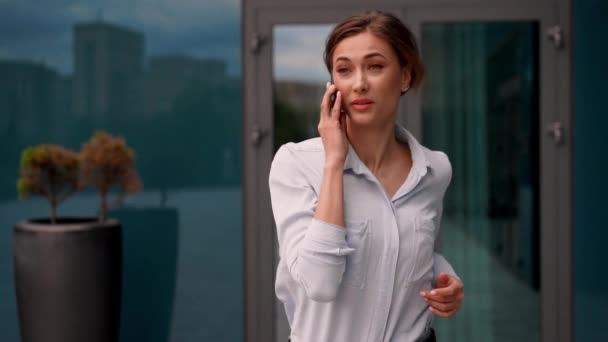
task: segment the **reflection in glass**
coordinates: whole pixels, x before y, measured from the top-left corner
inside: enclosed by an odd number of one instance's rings
[[[317,128],[319,117],[319,106],[325,90],[325,85],[330,78],[323,60],[323,54],[326,38],[333,26],[329,25],[280,25],[274,27],[273,32],[273,74],[274,78],[273,89],[275,130],[274,141],[275,152],[283,144],[291,141],[295,142],[318,136]]]
[[[608,143],[605,127],[608,127],[608,116],[606,115],[605,80],[608,73],[608,65],[604,62],[608,56],[608,45],[593,43],[602,40],[608,33],[608,27],[605,23],[605,13],[608,13],[608,1],[581,1],[573,2],[573,20],[574,26],[571,40],[576,42],[572,47],[574,114],[572,118],[574,143],[573,151],[574,195],[573,245],[574,249],[574,321],[575,341],[580,342],[600,341],[606,338],[606,330],[608,326],[608,316],[605,312],[605,308],[608,304],[608,274],[602,270],[608,269],[608,259],[605,254],[608,237],[606,226],[606,194],[608,190],[605,173],[608,168],[608,159],[605,152]]]
[[[434,321],[440,339],[448,337],[452,341],[539,341],[539,255],[538,178],[539,158],[538,135],[538,74],[537,29],[535,23],[462,23],[458,24],[425,24],[422,31],[422,53],[429,73],[423,93],[423,141],[430,148],[445,151],[450,158],[454,169],[452,182],[445,199],[441,239],[442,252],[452,263],[466,287],[466,299],[461,311],[454,319]]]
[[[21,151],[27,146],[43,143],[59,144],[76,151],[98,128],[124,137],[137,153],[137,164],[145,191],[128,197],[124,206],[115,209],[111,215],[121,220],[124,227],[124,272],[121,341],[242,341],[242,282],[240,124],[240,8],[231,1],[215,1],[184,5],[173,4],[168,8],[146,4],[105,8],[105,18],[95,2],[86,1],[52,6],[47,10],[30,1],[0,3],[0,151],[3,157],[0,163],[0,324],[4,342],[18,341],[12,270],[12,226],[17,220],[48,215],[48,205],[42,200],[18,202],[15,188]],[[95,215],[97,195],[88,189],[59,207],[59,215]],[[222,29],[222,39],[218,41],[214,33]]]

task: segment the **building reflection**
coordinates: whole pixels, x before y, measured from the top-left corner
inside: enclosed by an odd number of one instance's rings
[[[225,62],[217,59],[202,59],[184,55],[145,56],[145,35],[132,29],[100,20],[75,24],[72,29],[73,75],[65,75],[47,65],[25,60],[0,60],[0,141],[8,162],[0,165],[0,193],[8,200],[14,200],[14,181],[17,177],[20,152],[26,146],[47,142],[61,144],[76,151],[95,129],[106,129],[112,133],[124,136],[137,152],[139,165],[147,189],[164,189],[197,186],[223,186],[238,185],[240,180],[239,160],[240,150],[239,142],[224,132],[240,132],[240,80],[227,75]],[[172,165],[169,175],[162,169]]]
[[[139,111],[141,104],[141,82],[144,69],[144,34],[129,29],[101,21],[76,24],[73,29],[73,51],[74,71],[73,94],[72,101],[74,114],[78,116],[95,117],[103,116],[109,113],[134,112]]]
[[[31,60],[0,60],[0,148],[5,160],[0,166],[0,222],[7,228],[18,220],[47,213],[46,203],[33,200],[26,204],[18,203],[15,185],[18,175],[21,152],[25,147],[42,143],[55,143],[77,151],[95,130],[102,129],[125,138],[137,153],[137,165],[144,184],[144,191],[127,199],[127,204],[112,211],[110,215],[123,223],[123,277],[121,341],[162,342],[187,338],[233,341],[242,339],[242,329],[224,329],[222,322],[240,326],[242,285],[241,272],[240,160],[241,92],[240,78],[229,76],[224,60],[199,58],[180,54],[146,56],[146,37],[142,32],[111,23],[98,20],[72,26],[72,74],[66,74],[48,65]],[[90,215],[97,208],[96,195],[85,191],[62,205],[60,215]],[[3,250],[10,250],[10,229],[5,229],[0,241]],[[10,263],[0,263],[0,273],[10,280]],[[12,310],[4,326],[16,327],[16,313]],[[12,293],[12,282],[0,283],[0,293]],[[209,307],[214,313],[202,326],[197,318],[208,314]],[[196,325],[189,324],[196,317]]]

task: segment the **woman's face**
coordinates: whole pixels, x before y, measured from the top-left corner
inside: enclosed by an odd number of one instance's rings
[[[343,104],[353,124],[360,125],[383,126],[394,121],[397,109],[401,91],[409,85],[410,78],[408,70],[400,65],[397,55],[389,44],[384,40],[369,32],[363,32],[354,36],[348,37],[337,44],[332,56],[333,65],[332,76],[337,89],[341,91],[343,96]]]

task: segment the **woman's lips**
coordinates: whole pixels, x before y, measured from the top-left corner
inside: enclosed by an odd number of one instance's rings
[[[352,109],[353,108],[358,111],[364,111],[370,108],[373,103],[373,101],[366,99],[358,99],[351,102]]]
[[[353,104],[352,107],[358,111],[364,111],[370,108],[371,107],[371,103],[367,103],[369,104]]]

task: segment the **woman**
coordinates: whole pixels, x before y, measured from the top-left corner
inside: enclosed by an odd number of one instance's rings
[[[325,62],[334,82],[328,85],[321,103],[319,129],[320,138],[282,145],[272,163],[269,182],[274,216],[278,232],[280,256],[276,280],[277,297],[284,303],[291,329],[291,342],[436,341],[431,327],[433,314],[448,318],[457,312],[463,300],[463,285],[445,259],[433,251],[441,216],[443,197],[451,178],[451,166],[445,153],[427,150],[406,130],[395,123],[399,98],[411,87],[419,86],[424,72],[413,35],[396,17],[378,11],[349,18],[336,26],[327,39]]]

